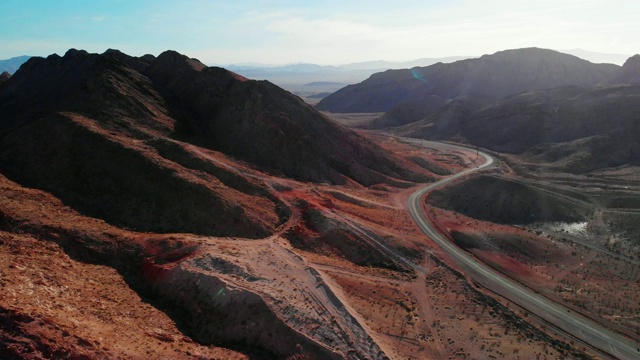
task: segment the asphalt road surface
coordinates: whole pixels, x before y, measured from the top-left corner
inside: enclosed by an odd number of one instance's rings
[[[479,155],[485,158],[486,162],[479,167],[466,170],[424,187],[413,193],[409,200],[409,211],[423,232],[434,241],[460,265],[463,270],[481,285],[515,303],[535,315],[553,325],[558,329],[582,341],[606,355],[621,359],[640,359],[640,351],[634,341],[612,331],[593,321],[571,311],[567,308],[547,298],[491,269],[460,248],[453,244],[432,225],[423,211],[421,206],[421,202],[427,192],[440,187],[461,177],[486,168],[493,165],[494,159],[485,153],[479,151]],[[423,141],[424,146],[442,149],[477,151],[474,149],[469,149],[453,145]],[[415,144],[420,144],[420,140],[405,139]]]

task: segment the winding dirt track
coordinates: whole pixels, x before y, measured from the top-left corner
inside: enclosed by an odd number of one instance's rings
[[[462,269],[476,282],[489,290],[502,296],[520,306],[554,327],[558,330],[582,342],[605,356],[623,359],[640,359],[640,349],[635,346],[632,340],[614,332],[593,321],[571,311],[563,306],[496,272],[460,248],[450,242],[445,236],[440,233],[422,209],[421,202],[429,191],[443,186],[459,178],[492,166],[494,159],[486,153],[478,152],[487,160],[484,164],[476,168],[466,170],[448,177],[435,183],[430,184],[418,190],[411,195],[407,205],[412,216],[422,231],[434,241],[459,264]],[[472,151],[476,150],[453,145],[423,141],[424,146],[442,149]],[[417,145],[421,141],[416,139],[404,139]]]

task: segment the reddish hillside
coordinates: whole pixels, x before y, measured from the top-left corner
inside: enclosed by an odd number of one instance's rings
[[[185,232],[225,236],[263,237],[284,222],[283,205],[268,195],[271,191],[260,182],[228,169],[225,163],[233,160],[190,144],[196,144],[246,160],[270,172],[318,182],[372,184],[395,181],[392,177],[422,179],[400,161],[369,141],[324,117],[296,97],[267,82],[251,81],[221,68],[209,68],[195,60],[168,50],[157,58],[149,55],[137,59],[111,49],[101,56],[71,49],[65,57],[31,58],[0,90],[0,112],[4,115],[0,127],[2,141],[0,171],[18,182],[49,191],[83,212],[122,226],[144,231]]]
[[[500,152],[519,154],[525,159],[557,170],[580,173],[627,164],[638,164],[640,149],[636,140],[640,135],[637,124],[640,119],[640,86],[624,85],[591,89],[576,87],[564,87],[525,93],[503,99],[490,105],[479,108],[457,100],[446,106],[436,113],[426,118],[398,129],[403,135],[434,140],[450,140],[469,143]]]
[[[610,82],[616,84],[631,84],[640,85],[640,54],[636,54],[628,59],[623,65],[619,75]]]

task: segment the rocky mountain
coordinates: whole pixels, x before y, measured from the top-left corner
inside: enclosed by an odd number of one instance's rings
[[[640,138],[640,86],[625,85],[592,89],[573,86],[524,93],[504,99],[490,105],[479,108],[467,103],[456,101],[456,111],[452,111],[452,105],[445,106],[438,112],[420,121],[398,128],[402,134],[429,139],[450,140],[466,142],[496,151],[522,155],[528,159],[570,172],[586,172],[596,169],[629,164],[639,164],[640,147],[636,139]]]
[[[262,80],[267,80],[302,97],[311,97],[323,92],[333,93],[346,85],[361,82],[375,73],[389,69],[399,69],[420,66],[426,66],[441,62],[451,62],[463,59],[468,57],[459,57],[433,58],[425,58],[407,62],[372,61],[347,64],[334,66],[330,65],[321,65],[305,63],[273,66],[261,64],[233,65],[224,66],[228,69],[251,79]]]
[[[457,57],[433,58],[425,58],[407,62],[372,61],[353,63],[335,66],[331,65],[322,65],[306,63],[272,66],[262,64],[244,65],[229,65],[224,67],[230,70],[252,79],[263,80],[268,80],[280,86],[287,85],[305,85],[310,82],[342,82],[351,83],[361,81],[365,79],[373,73],[390,69],[397,69],[408,68],[418,66],[426,66],[441,62],[451,62],[468,58],[459,56]]]
[[[363,82],[348,86],[327,97],[317,104],[317,109],[334,112],[385,112],[402,103],[419,103],[429,96],[435,95],[448,99],[471,95],[480,95],[498,99],[523,92],[570,85],[590,87],[606,81],[617,75],[620,70],[620,66],[609,64],[594,64],[573,56],[550,50],[535,48],[508,50],[474,59],[463,60],[448,64],[439,63],[429,66],[398,70],[391,70],[374,74]]]
[[[63,57],[32,58],[0,88],[0,139],[0,171],[13,180],[49,191],[82,212],[119,225],[144,231],[185,232],[224,236],[262,237],[283,222],[282,204],[270,195],[269,189],[262,183],[231,169],[225,163],[241,159],[271,173],[309,181],[371,185],[401,177],[420,179],[417,175],[377,146],[323,116],[298,98],[266,81],[252,81],[221,68],[207,67],[198,61],[169,50],[156,58],[150,55],[137,58],[112,50],[100,55],[70,49]],[[209,216],[216,213],[216,222]]]

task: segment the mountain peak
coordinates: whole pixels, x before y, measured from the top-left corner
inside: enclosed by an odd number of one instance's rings
[[[389,70],[383,73],[377,73],[359,84],[348,86],[325,98],[317,104],[317,109],[339,112],[384,112],[401,103],[419,102],[427,96],[434,95],[449,99],[470,95],[488,96],[496,99],[523,92],[570,85],[585,86],[593,86],[608,80],[617,74],[621,67],[610,64],[594,64],[580,58],[553,50],[537,48],[525,48],[502,51],[475,59],[468,59],[446,64],[435,64],[430,66],[399,70]]]
[[[588,61],[576,56],[554,50],[535,47],[527,47],[529,48],[513,49],[500,51],[493,54],[485,55],[480,58],[488,59],[500,59],[508,61],[526,61],[530,62],[534,61],[539,62],[562,62],[579,64],[577,63],[590,63]]]
[[[21,55],[23,56],[19,56],[4,60],[0,60],[0,72],[5,72],[5,71],[11,74],[15,73],[22,64],[32,57],[27,55]]]
[[[182,67],[186,65],[197,71],[200,71],[208,66],[201,63],[198,59],[190,58],[173,50],[167,50],[162,53],[157,57],[156,61],[171,66],[177,66]]]
[[[83,50],[79,50],[72,48],[67,51],[64,56],[66,58],[84,56],[88,56],[89,54],[87,51]]]

